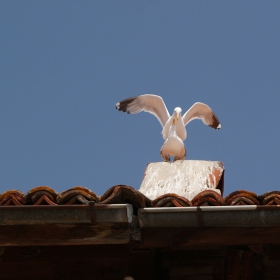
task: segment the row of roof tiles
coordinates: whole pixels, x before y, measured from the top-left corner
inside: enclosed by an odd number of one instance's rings
[[[205,190],[195,196],[191,201],[181,196],[171,193],[165,194],[153,200],[151,200],[140,192],[129,186],[123,185],[117,185],[109,189],[101,196],[96,195],[94,192],[87,188],[79,186],[74,187],[65,191],[58,193],[50,187],[44,186],[40,186],[32,189],[26,194],[18,190],[10,190],[5,192],[0,195],[0,206],[25,205],[64,205],[87,204],[91,201],[104,204],[118,204],[129,203],[133,205],[135,209],[147,207],[178,207],[201,206],[213,206],[236,205],[280,205],[280,191],[273,191],[258,195],[255,193],[244,190],[235,191],[224,198],[216,192],[212,190]]]

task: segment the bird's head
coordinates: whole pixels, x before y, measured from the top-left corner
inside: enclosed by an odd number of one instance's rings
[[[182,109],[180,107],[176,107],[174,110],[173,116],[176,117],[177,121],[181,115]]]

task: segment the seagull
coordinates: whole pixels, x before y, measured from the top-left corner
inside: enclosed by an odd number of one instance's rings
[[[160,151],[161,156],[165,162],[170,162],[170,156],[174,156],[174,161],[179,160],[184,160],[186,156],[186,149],[182,140],[177,134],[176,131],[175,119],[173,119],[172,122],[168,135],[168,137],[164,143]]]
[[[185,126],[191,121],[195,119],[201,119],[203,123],[215,129],[220,129],[221,125],[217,117],[214,113],[209,106],[203,103],[199,102],[194,103],[192,107],[182,116],[182,110],[180,107],[176,107],[171,117],[161,96],[150,94],[146,94],[129,98],[128,98],[117,103],[115,106],[117,110],[131,114],[136,114],[143,111],[153,114],[158,120],[162,126],[162,135],[164,140],[167,140],[170,130],[173,125],[176,127],[176,133],[179,138],[183,141],[187,138],[187,132]]]

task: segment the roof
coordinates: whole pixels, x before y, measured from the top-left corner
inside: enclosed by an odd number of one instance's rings
[[[91,201],[102,204],[121,204],[128,203],[132,204],[135,209],[150,207],[180,207],[203,206],[222,206],[245,205],[269,206],[276,205],[280,205],[280,191],[270,191],[260,195],[250,191],[242,190],[235,191],[223,198],[220,194],[215,191],[210,189],[200,192],[191,200],[174,193],[166,193],[152,200],[147,197],[139,191],[130,186],[124,185],[117,185],[110,188],[101,196],[94,193],[94,191],[84,187],[76,186],[60,193],[58,193],[52,188],[45,186],[36,187],[30,190],[25,194],[24,192],[17,190],[10,190],[6,191],[0,195],[0,207],[7,206],[25,206],[48,205],[56,206],[59,205],[86,205]]]
[[[279,271],[280,200],[280,191],[272,191],[261,195],[245,190],[238,190],[224,197],[216,190],[211,188],[201,191],[190,199],[176,193],[164,193],[151,199],[138,190],[126,185],[117,185],[110,188],[100,197],[94,191],[81,186],[77,186],[59,193],[47,186],[40,186],[32,189],[26,193],[16,190],[8,190],[0,195],[0,236],[3,279],[16,278],[20,273],[25,278],[36,278],[40,277],[51,278],[58,275],[62,278],[74,278],[78,275],[85,279],[90,275],[97,279],[122,279],[129,274],[136,279],[252,279],[279,279]],[[223,170],[214,184],[223,189]],[[204,175],[209,178],[212,169]],[[146,173],[147,180],[150,175]]]
[[[235,244],[262,244],[267,241],[265,235],[272,242],[277,242],[280,230],[280,211],[279,200],[280,194],[277,190],[259,195],[243,190],[236,191],[224,198],[213,190],[207,190],[198,194],[190,201],[183,197],[173,194],[166,194],[152,200],[130,186],[118,185],[108,189],[102,196],[96,195],[93,191],[82,187],[75,187],[58,194],[51,188],[42,186],[32,189],[26,194],[20,191],[10,190],[0,195],[0,242],[5,246],[28,245],[105,244],[124,244],[133,240],[142,242],[144,246],[167,246],[175,237],[174,236],[183,234],[183,239],[179,243],[185,244],[186,229],[189,236],[192,232],[192,244],[222,244],[227,242]],[[273,235],[277,239],[273,241]]]
[[[84,187],[77,186],[59,193],[47,186],[40,186],[29,190],[26,194],[18,190],[8,190],[0,195],[0,241],[3,246],[41,245],[92,244],[126,244],[131,241],[140,243],[144,246],[169,246],[174,243],[183,246],[237,244],[264,244],[268,241],[278,243],[277,237],[280,233],[280,191],[272,191],[261,195],[245,190],[238,190],[223,198],[224,166],[218,162],[183,161],[175,164],[177,169],[165,179],[173,193],[162,193],[166,186],[155,188],[151,195],[161,194],[155,197],[144,195],[149,192],[148,184],[153,188],[153,182],[162,177],[160,167],[168,163],[153,164],[146,169],[144,179],[145,188],[141,188],[145,194],[127,185],[117,185],[110,188],[101,196],[97,195],[94,191]],[[184,192],[175,193],[178,188],[178,182],[177,178],[179,173],[184,175],[184,180],[178,180],[189,187],[193,183],[187,181],[195,178],[194,192],[188,192],[188,196],[183,196]],[[177,183],[172,186],[175,177]]]

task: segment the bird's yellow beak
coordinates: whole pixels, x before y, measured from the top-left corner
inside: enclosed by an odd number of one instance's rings
[[[179,118],[179,114],[176,115],[177,121]]]

